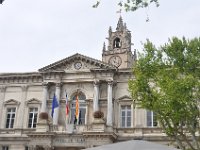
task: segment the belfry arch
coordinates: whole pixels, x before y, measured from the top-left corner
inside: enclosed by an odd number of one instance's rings
[[[113,48],[121,48],[121,42],[120,38],[116,37],[113,42]]]

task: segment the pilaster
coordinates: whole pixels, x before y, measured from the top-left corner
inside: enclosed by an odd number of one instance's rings
[[[143,124],[144,123],[143,120],[144,119],[143,116],[143,111],[140,107],[136,106],[135,109],[135,136],[138,138],[142,137],[143,133],[142,128],[144,127]]]
[[[16,121],[17,119],[17,126],[15,126],[19,129],[22,129],[23,128],[24,120],[24,115],[21,115],[24,113],[25,109],[25,102],[27,97],[27,93],[28,85],[23,85],[22,87],[21,85],[22,95],[21,101],[18,111],[17,115],[18,114]]]
[[[43,97],[42,101],[41,112],[47,112],[47,104],[48,90],[48,83],[46,82],[44,82],[42,83],[43,87]]]
[[[5,99],[6,86],[1,86],[0,89],[1,93],[0,94],[0,120],[4,119],[3,118],[2,114],[3,116],[3,103]],[[2,123],[0,124],[0,128],[4,126],[3,125],[2,122],[3,124],[3,121],[1,121]]]

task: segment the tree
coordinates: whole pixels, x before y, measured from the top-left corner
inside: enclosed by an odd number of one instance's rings
[[[194,150],[200,149],[200,136],[199,138],[200,130],[199,121],[200,113],[199,109],[200,91],[200,38],[195,38],[190,40],[186,40],[185,38],[180,39],[175,37],[171,39],[167,43],[159,48],[156,48],[148,39],[144,47],[144,52],[139,54],[138,61],[134,65],[133,69],[134,79],[129,81],[129,88],[132,98],[143,108],[153,111],[157,116],[158,121],[160,125],[168,136],[172,138],[176,141],[180,148],[184,150],[188,148]]]
[[[125,11],[135,11],[140,8],[144,8],[149,6],[151,3],[155,3],[158,8],[159,5],[158,0],[119,0],[117,3],[120,7],[125,9]],[[98,7],[100,3],[100,0],[98,0],[95,2],[97,3],[93,5],[94,8]]]

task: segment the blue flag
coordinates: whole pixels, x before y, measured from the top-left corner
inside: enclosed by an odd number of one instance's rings
[[[55,93],[53,98],[52,105],[52,112],[51,115],[53,119],[54,109],[57,108],[59,106]]]

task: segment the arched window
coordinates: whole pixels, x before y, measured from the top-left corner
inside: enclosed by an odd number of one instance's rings
[[[114,39],[113,43],[113,47],[116,48],[120,48],[121,46],[121,42],[120,37],[119,39],[118,37]]]
[[[71,117],[70,122],[72,124],[85,124],[86,108],[86,103],[85,101],[86,97],[84,93],[81,92],[73,94],[71,100],[72,98],[71,107],[71,114],[70,119]],[[76,104],[77,94],[78,96],[79,112],[79,116],[77,120],[75,116],[76,108]]]

